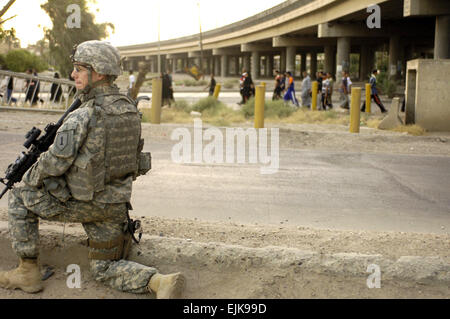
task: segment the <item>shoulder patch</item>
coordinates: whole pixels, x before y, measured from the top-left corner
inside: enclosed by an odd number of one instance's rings
[[[73,156],[74,150],[74,142],[73,140],[74,130],[65,130],[57,133],[54,143],[55,150],[60,157],[68,157]]]

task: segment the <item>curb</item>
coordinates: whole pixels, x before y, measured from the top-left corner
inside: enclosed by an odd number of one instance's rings
[[[1,106],[0,104],[0,111],[22,111],[27,112],[25,111],[40,113],[54,113],[61,114],[65,113],[66,110],[52,109],[44,109],[25,107],[17,107]]]
[[[134,250],[132,254],[133,259],[155,264],[163,260],[175,263],[192,264],[208,261],[221,269],[241,266],[258,267],[267,267],[271,269],[281,269],[294,268],[299,268],[318,274],[327,274],[357,277],[367,277],[373,271],[368,271],[369,264],[379,266],[383,280],[413,281],[418,283],[445,282],[450,284],[450,263],[441,257],[403,256],[396,260],[389,260],[380,255],[371,255],[352,253],[323,254],[316,252],[276,246],[269,246],[262,248],[251,248],[242,246],[217,243],[203,243],[174,238],[163,238],[155,236],[145,236],[146,241],[140,256]]]
[[[383,280],[396,281],[407,281],[422,284],[450,284],[450,263],[448,258],[436,256],[403,256],[395,260],[388,259],[380,255],[372,255],[351,253],[322,254],[317,252],[285,247],[273,246],[254,248],[215,242],[205,243],[178,238],[168,238],[156,236],[144,235],[139,246],[134,245],[129,259],[146,265],[177,264],[186,267],[193,265],[208,265],[208,269],[219,273],[227,269],[246,267],[256,269],[269,269],[292,270],[296,273],[304,271],[316,274],[337,275],[351,277],[367,277],[374,271],[367,268],[371,265],[378,265]],[[65,244],[67,249],[82,246],[81,241],[87,237],[81,229],[71,228],[66,228]],[[54,231],[61,226],[41,225],[40,232],[43,237],[61,238],[61,230]],[[0,222],[0,240],[9,240],[8,229],[5,222]]]

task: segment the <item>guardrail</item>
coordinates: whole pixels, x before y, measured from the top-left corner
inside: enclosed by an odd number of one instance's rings
[[[37,76],[26,74],[0,70],[0,85],[1,105],[13,105],[25,107],[29,106],[34,107],[38,106],[48,108],[65,109],[69,106],[72,99],[76,92],[75,83],[73,81],[45,76]]]

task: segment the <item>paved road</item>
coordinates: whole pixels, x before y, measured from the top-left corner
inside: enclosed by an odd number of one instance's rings
[[[450,157],[432,156],[348,153],[340,152],[310,151],[294,149],[280,149],[280,167],[278,173],[270,175],[261,175],[260,170],[261,164],[194,164],[176,164],[171,159],[170,153],[175,142],[168,140],[153,139],[147,142],[146,149],[152,152],[154,169],[146,176],[140,177],[134,186],[133,205],[137,216],[151,215],[175,218],[179,217],[211,221],[230,221],[248,224],[271,224],[304,226],[335,229],[445,233],[450,233]],[[0,160],[2,172],[7,164],[18,154],[23,138],[21,134],[0,132]],[[0,207],[7,207],[6,195],[0,202]]]
[[[152,152],[154,169],[146,176],[139,179],[134,188],[133,201],[136,211],[159,216],[195,218],[202,220],[266,224],[280,224],[357,230],[402,231],[442,233],[450,233],[450,157],[368,154],[308,151],[285,149],[280,150],[280,168],[278,173],[271,175],[260,175],[260,164],[224,164],[220,165],[194,164],[176,164],[171,161],[170,154],[174,142],[154,142],[147,146]]]

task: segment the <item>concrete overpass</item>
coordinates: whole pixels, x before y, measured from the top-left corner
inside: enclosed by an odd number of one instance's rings
[[[283,70],[300,72],[307,69],[313,76],[321,63],[320,69],[334,73],[338,79],[343,71],[350,68],[350,54],[355,53],[359,59],[358,77],[363,81],[367,78],[375,64],[375,51],[389,52],[389,76],[396,78],[404,77],[407,60],[421,57],[425,58],[446,59],[450,58],[450,1],[446,0],[288,0],[277,6],[246,19],[202,34],[203,54],[202,67],[207,72],[213,72],[218,76],[225,77],[239,74],[242,69],[250,70],[254,78],[271,77],[274,68]],[[152,66],[152,71],[157,72],[157,57],[160,55],[162,70],[170,69],[173,73],[193,64],[200,65],[200,34],[170,40],[119,47],[120,52],[125,59],[124,70],[137,70],[139,61],[148,61]],[[367,22],[374,12],[367,9],[372,5],[378,5],[380,9],[381,28],[369,28]]]

